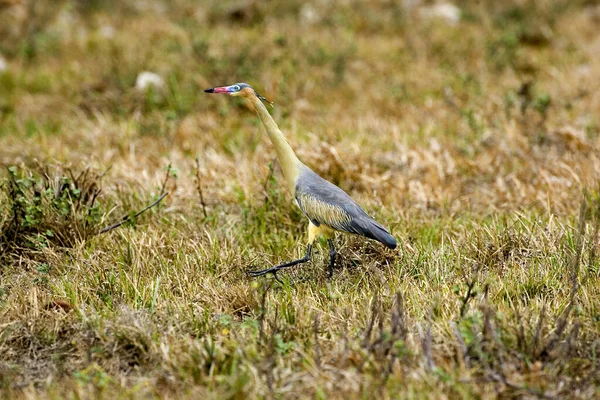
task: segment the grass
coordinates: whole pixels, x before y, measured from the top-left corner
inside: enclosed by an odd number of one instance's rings
[[[597,4],[587,1],[457,2],[463,15],[457,25],[426,17],[423,4],[411,7],[388,2],[273,2],[131,2],[63,1],[54,5],[26,0],[0,3],[0,51],[9,69],[0,73],[0,334],[0,393],[3,398],[246,398],[597,398],[600,385],[600,273],[598,257],[600,60],[598,56]],[[327,245],[319,246],[312,263],[281,274],[282,284],[270,278],[249,280],[244,271],[289,260],[304,254],[306,222],[287,191],[272,147],[251,109],[238,99],[204,95],[200,89],[240,81],[249,82],[276,105],[271,111],[302,160],[317,172],[340,186],[394,233],[400,244],[395,252],[355,236],[338,237],[339,256],[333,280],[326,279]],[[156,72],[165,80],[165,88],[141,93],[134,88],[140,71]],[[136,218],[135,213],[168,192],[167,198]],[[99,233],[125,216],[131,217],[122,227]]]

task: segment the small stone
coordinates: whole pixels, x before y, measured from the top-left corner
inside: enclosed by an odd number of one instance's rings
[[[303,23],[310,25],[314,24],[318,22],[320,18],[316,10],[312,5],[308,4],[304,4],[301,9],[300,12],[300,18]]]
[[[164,88],[165,84],[164,80],[157,74],[152,72],[144,71],[139,73],[136,80],[135,88],[140,91],[145,91],[151,87],[158,89]]]
[[[107,24],[103,25],[99,28],[99,32],[101,36],[107,39],[110,39],[114,37],[116,33],[114,26]]]
[[[422,8],[421,13],[422,16],[428,18],[436,18],[444,20],[449,23],[454,25],[460,21],[461,15],[461,9],[455,5],[451,3],[439,3],[434,5]]]

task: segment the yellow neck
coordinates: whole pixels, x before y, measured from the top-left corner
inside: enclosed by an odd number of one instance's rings
[[[301,164],[291,147],[289,143],[271,116],[263,103],[254,95],[247,97],[253,105],[263,124],[274,146],[285,177],[292,193],[294,193],[297,179],[298,179]]]

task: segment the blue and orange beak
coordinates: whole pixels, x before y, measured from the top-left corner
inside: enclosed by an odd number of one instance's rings
[[[230,86],[218,87],[206,89],[203,91],[206,93],[232,93],[237,91],[234,88],[235,84]]]

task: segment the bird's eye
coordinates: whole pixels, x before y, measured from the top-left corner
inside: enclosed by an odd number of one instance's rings
[[[233,88],[235,91],[239,91],[241,89],[239,85],[234,85]]]

